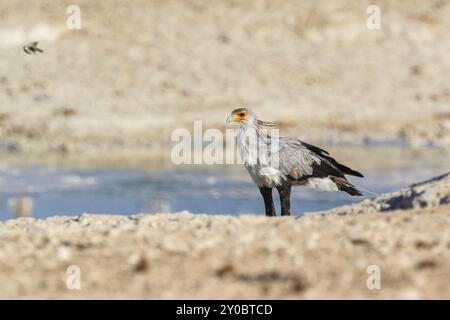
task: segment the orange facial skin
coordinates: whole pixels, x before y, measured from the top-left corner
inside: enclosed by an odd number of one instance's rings
[[[236,122],[237,121],[245,120],[247,118],[248,114],[248,113],[244,108],[240,108],[235,110],[231,113]]]

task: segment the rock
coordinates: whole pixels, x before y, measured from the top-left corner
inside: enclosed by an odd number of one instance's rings
[[[57,252],[57,256],[60,260],[64,261],[68,261],[71,257],[72,253],[70,248],[66,246],[62,246],[58,248]]]
[[[450,173],[447,173],[419,183],[411,185],[407,188],[393,192],[384,194],[370,200],[366,199],[353,205],[348,205],[320,213],[331,213],[339,215],[356,214],[365,213],[384,212],[396,210],[405,210],[421,208],[431,208],[446,204],[450,204]]]

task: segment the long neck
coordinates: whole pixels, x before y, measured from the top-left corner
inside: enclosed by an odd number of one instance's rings
[[[267,150],[268,141],[270,140],[270,136],[258,125],[250,124],[243,124],[238,130],[236,139],[237,145],[241,158],[246,165],[253,165],[261,163],[262,160],[266,161],[269,154]]]
[[[258,141],[262,139],[262,140],[267,141],[267,139],[270,139],[270,134],[267,133],[259,124],[251,122],[252,123],[248,123],[242,124],[238,130],[238,136],[241,135],[249,135],[249,136],[253,135],[257,137]]]

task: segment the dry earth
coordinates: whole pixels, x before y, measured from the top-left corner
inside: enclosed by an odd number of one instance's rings
[[[412,145],[450,146],[450,115],[449,111],[450,45],[450,1],[377,1],[381,9],[381,30],[371,31],[366,26],[368,1],[353,0],[315,1],[231,0],[227,1],[175,0],[155,1],[140,0],[76,1],[81,8],[82,30],[67,30],[67,2],[60,0],[11,0],[2,4],[0,11],[0,147],[8,152],[27,155],[74,154],[96,158],[143,153],[150,158],[166,152],[172,130],[181,127],[191,129],[193,120],[204,120],[204,126],[223,129],[226,116],[233,106],[247,105],[252,107],[265,119],[279,122],[284,133],[296,135],[313,143],[345,143],[358,144],[381,140],[403,140]],[[22,46],[29,41],[39,41],[44,54],[29,56],[22,51]]]
[[[432,190],[427,197],[429,203],[413,199],[410,203],[422,203],[404,210],[385,211],[383,206],[372,206],[371,213],[357,214],[360,204],[345,209],[348,214],[336,213],[309,215],[301,217],[271,218],[260,216],[219,216],[197,215],[187,213],[123,216],[85,214],[78,217],[55,217],[42,220],[23,218],[0,223],[0,298],[57,298],[127,298],[174,299],[187,298],[202,299],[251,298],[272,299],[351,298],[374,299],[450,299],[450,234],[449,175],[415,187],[410,190]],[[66,270],[71,264],[80,267],[81,290],[69,290],[66,285],[68,277]],[[381,269],[381,289],[369,290],[367,286],[368,268],[375,265]],[[394,203],[407,201],[397,192],[381,196]],[[446,200],[436,201],[431,194],[436,196]]]
[[[249,105],[265,119],[279,122],[283,132],[320,145],[365,145],[382,141],[395,144],[404,141],[429,157],[445,161],[449,155],[422,146],[450,147],[449,81],[450,77],[450,1],[378,1],[382,16],[381,30],[369,31],[366,26],[368,1],[347,0],[325,1],[238,0],[220,1],[183,0],[149,1],[143,0],[77,1],[82,13],[82,30],[67,30],[66,0],[6,1],[0,9],[0,152],[2,161],[27,164],[37,162],[102,166],[124,158],[127,167],[133,162],[168,163],[171,131],[182,126],[191,129],[194,120],[203,120],[204,128],[215,127],[223,130],[225,117],[234,106]],[[449,177],[433,181],[322,214],[272,219],[260,216],[213,216],[185,213],[125,216],[94,215],[86,214],[79,217],[55,217],[44,220],[25,218],[0,222],[0,298],[362,298],[367,299],[390,298],[450,298],[450,232]],[[344,162],[365,164],[361,168],[390,166],[419,159],[414,150],[363,152],[355,150],[334,153]],[[66,269],[75,264],[81,269],[81,290],[68,290]],[[370,264],[381,268],[381,290],[369,290],[366,285]],[[44,54],[28,56],[21,49],[28,41],[39,41]]]

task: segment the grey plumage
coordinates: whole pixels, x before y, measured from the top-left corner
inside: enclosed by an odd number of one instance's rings
[[[275,215],[271,205],[271,190],[270,197],[267,189],[277,188],[282,199],[282,214],[290,215],[290,202],[286,197],[290,197],[290,187],[299,185],[308,186],[328,191],[344,191],[351,195],[362,195],[362,193],[346,179],[345,175],[363,177],[362,174],[338,162],[330,156],[328,152],[322,149],[294,138],[286,137],[275,137],[264,130],[266,126],[274,126],[273,123],[261,121],[252,111],[246,108],[240,108],[233,111],[228,118],[227,122],[240,122],[240,127],[238,131],[236,141],[240,156],[252,179],[260,189],[266,202],[266,215]]]

